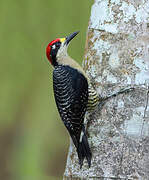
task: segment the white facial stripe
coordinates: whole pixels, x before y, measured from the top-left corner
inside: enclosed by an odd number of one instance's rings
[[[55,43],[52,47],[52,49],[55,49],[56,48]]]

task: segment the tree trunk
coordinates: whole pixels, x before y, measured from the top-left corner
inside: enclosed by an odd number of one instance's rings
[[[84,63],[84,67],[99,94],[103,97],[108,96],[125,88],[134,87],[136,90],[119,95],[109,100],[100,110],[98,109],[86,119],[90,122],[88,129],[90,147],[93,155],[91,168],[88,169],[86,160],[81,170],[80,170],[76,151],[73,145],[70,145],[66,168],[64,175],[64,179],[104,179],[108,180],[113,178],[118,179],[149,179],[149,99],[149,43],[149,0],[96,0],[92,7],[88,30]]]

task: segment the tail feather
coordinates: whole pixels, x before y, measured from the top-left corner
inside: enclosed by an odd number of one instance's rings
[[[77,150],[77,152],[79,160],[80,168],[82,168],[83,162],[86,157],[88,164],[88,165],[90,169],[91,163],[92,154],[91,152],[88,141],[86,134],[85,128],[83,126],[82,132],[80,138],[80,140],[75,136],[71,134],[70,134],[74,144]]]
[[[82,145],[84,153],[83,153],[85,156],[87,160],[89,168],[90,168],[91,164],[91,160],[92,156],[91,152],[87,138],[86,134],[85,133],[82,139]]]
[[[85,133],[85,131],[82,133],[84,133],[81,141],[79,144],[78,148],[77,149],[79,160],[80,168],[82,168],[83,163],[85,156],[86,158],[88,163],[89,169],[91,165],[91,160],[92,156],[88,141],[87,137]]]

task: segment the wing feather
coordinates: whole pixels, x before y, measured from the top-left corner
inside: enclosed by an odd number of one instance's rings
[[[53,84],[55,100],[57,105],[60,116],[66,127],[76,147],[77,149],[83,125],[85,113],[87,108],[88,98],[88,84],[87,80],[79,71],[68,66],[57,66],[53,72]]]

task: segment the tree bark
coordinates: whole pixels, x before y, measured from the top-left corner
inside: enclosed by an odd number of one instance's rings
[[[89,124],[88,130],[89,142],[93,156],[91,168],[88,169],[86,160],[81,170],[79,167],[78,158],[74,147],[71,143],[68,155],[67,163],[64,175],[64,179],[104,179],[108,180],[113,178],[118,179],[149,179],[149,96],[149,0],[96,0],[92,7],[88,29],[84,62],[84,67],[98,93],[103,97],[108,96],[122,89],[134,86],[135,90],[130,92],[119,95],[109,100],[100,110],[98,109],[87,117]]]

